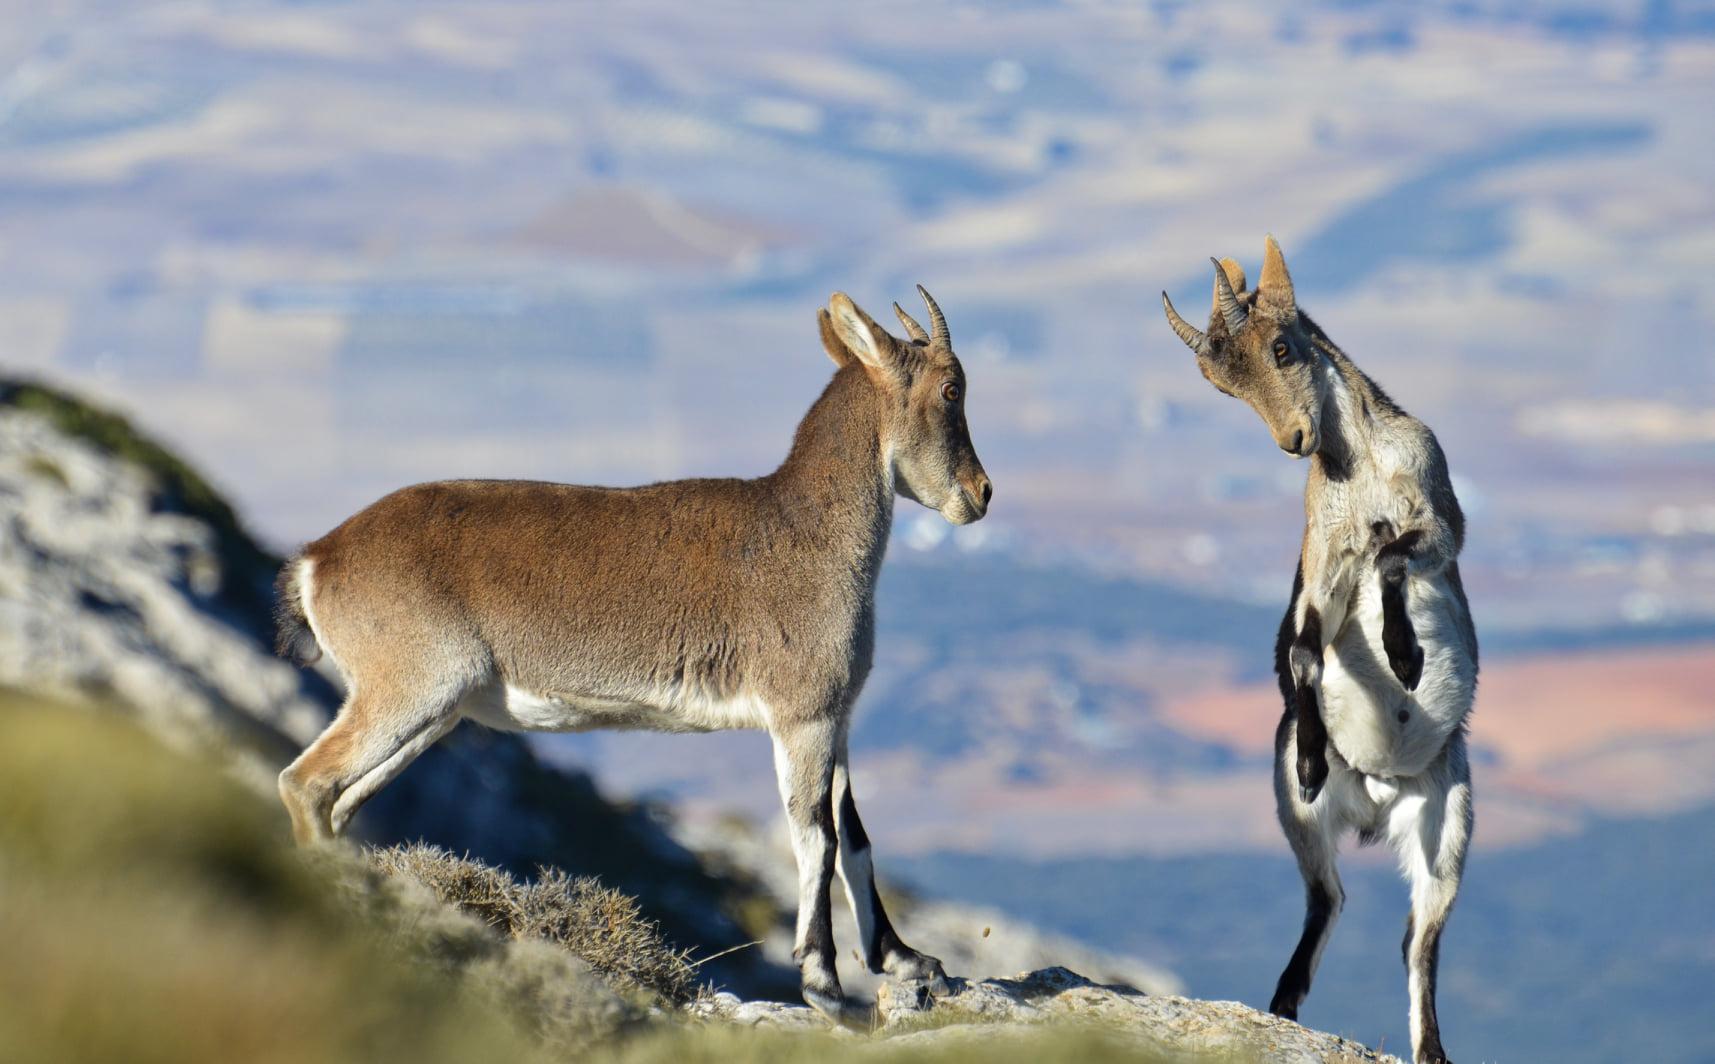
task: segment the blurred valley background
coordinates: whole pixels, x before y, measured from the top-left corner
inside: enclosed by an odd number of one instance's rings
[[[1258,266],[1265,232],[1283,242],[1302,303],[1385,389],[1439,433],[1470,521],[1463,568],[1485,650],[1474,732],[1479,824],[1465,891],[1445,942],[1441,1019],[1451,1047],[1474,1059],[1606,1060],[1647,1038],[1653,1059],[1715,1059],[1715,1034],[1694,991],[1715,977],[1715,705],[1715,300],[1703,275],[1715,262],[1715,5],[1694,3],[924,4],[116,3],[7,2],[0,24],[0,367],[112,405],[201,467],[265,546],[284,554],[395,486],[450,476],[512,476],[607,484],[771,470],[828,373],[812,314],[838,288],[878,315],[921,280],[942,304],[970,376],[972,432],[997,491],[990,517],[960,530],[903,501],[881,594],[878,662],[855,725],[855,777],[883,863],[925,895],[967,898],[1175,970],[1190,993],[1263,1005],[1299,931],[1301,887],[1273,818],[1269,747],[1279,710],[1270,651],[1298,549],[1304,468],[1279,453],[1252,412],[1210,390],[1161,318],[1157,292],[1206,308],[1211,254]],[[734,735],[533,738],[535,758],[590,772],[605,793],[671,803],[690,826],[775,816],[767,742]],[[1405,983],[1395,950],[1405,891],[1381,854],[1359,853],[1347,878],[1351,904],[1303,1018],[1373,1044],[1406,1045]]]

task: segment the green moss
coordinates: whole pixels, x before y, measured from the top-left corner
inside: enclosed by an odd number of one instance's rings
[[[29,456],[25,461],[25,470],[33,475],[53,482],[62,487],[69,487],[69,481],[61,466],[48,457],[39,454]]]

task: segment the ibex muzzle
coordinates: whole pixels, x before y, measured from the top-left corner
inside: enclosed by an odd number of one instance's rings
[[[1246,293],[1244,272],[1233,260],[1214,261],[1214,303],[1207,332],[1195,329],[1178,314],[1164,291],[1162,295],[1166,315],[1176,334],[1194,351],[1201,372],[1220,392],[1243,399],[1261,416],[1279,448],[1297,457],[1308,457],[1319,450],[1321,414],[1324,397],[1315,368],[1316,359],[1310,335],[1299,319],[1292,283],[1277,244],[1270,238],[1257,291]]]
[[[852,797],[846,748],[850,714],[872,663],[875,589],[898,493],[920,501],[959,525],[984,516],[993,490],[972,445],[965,418],[966,379],[940,310],[925,291],[930,330],[898,311],[910,339],[893,338],[842,293],[819,314],[824,345],[839,370],[799,426],[790,453],[778,470],[761,478],[686,480],[618,490],[518,481],[454,481],[419,485],[388,495],[305,548],[281,573],[281,652],[308,659],[325,651],[347,680],[350,695],[334,723],[279,778],[296,837],[306,842],[340,834],[358,807],[463,718],[515,730],[653,729],[677,732],[756,727],[769,731],[802,885],[795,946],[807,1002],[837,1019],[848,1016],[836,971],[829,908],[830,879],[838,866],[860,931],[864,960],[873,971],[934,985],[942,980],[941,963],[907,947],[895,932],[874,887],[869,844]]]

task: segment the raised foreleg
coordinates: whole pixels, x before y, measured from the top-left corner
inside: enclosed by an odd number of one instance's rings
[[[1405,690],[1414,691],[1421,679],[1424,657],[1407,610],[1406,585],[1415,560],[1422,562],[1425,551],[1426,536],[1423,529],[1413,529],[1396,536],[1390,522],[1377,522],[1372,527],[1372,542],[1377,544],[1375,563],[1380,586],[1383,621],[1382,640],[1390,668]]]
[[[1307,536],[1290,616],[1291,634],[1285,655],[1290,679],[1288,695],[1293,709],[1296,729],[1295,762],[1300,799],[1307,804],[1314,802],[1328,778],[1327,733],[1320,706],[1320,688],[1325,647],[1344,623],[1351,589],[1351,558],[1335,555],[1319,541]]]

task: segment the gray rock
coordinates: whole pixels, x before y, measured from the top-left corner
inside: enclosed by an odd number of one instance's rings
[[[1397,1058],[1376,1053],[1357,1043],[1312,1030],[1235,1002],[1210,1002],[1169,995],[1149,995],[1129,986],[1100,984],[1063,967],[1052,967],[1005,979],[990,979],[975,983],[953,979],[949,995],[936,998],[893,984],[884,985],[878,997],[879,1034],[896,1033],[901,1041],[962,1045],[1017,1036],[1036,1024],[1071,1021],[1096,1025],[1100,1030],[1158,1052],[1293,1064],[1320,1062],[1397,1062]]]
[[[956,975],[1000,971],[1030,971],[1054,965],[1068,966],[1100,982],[1127,984],[1154,994],[1182,993],[1183,986],[1172,972],[1141,959],[1097,950],[1071,939],[1045,931],[991,908],[972,904],[919,898],[883,883],[893,918],[903,938],[915,948],[941,959],[947,971]],[[731,817],[697,821],[681,820],[668,826],[674,837],[713,868],[750,879],[768,891],[782,912],[795,912],[797,891],[795,867],[783,821],[765,828]],[[855,923],[845,902],[835,898],[835,942],[841,944],[840,975],[848,995],[869,999],[881,990],[884,980],[869,973],[848,948],[858,941]],[[776,964],[791,965],[791,924],[784,923],[758,947]]]

